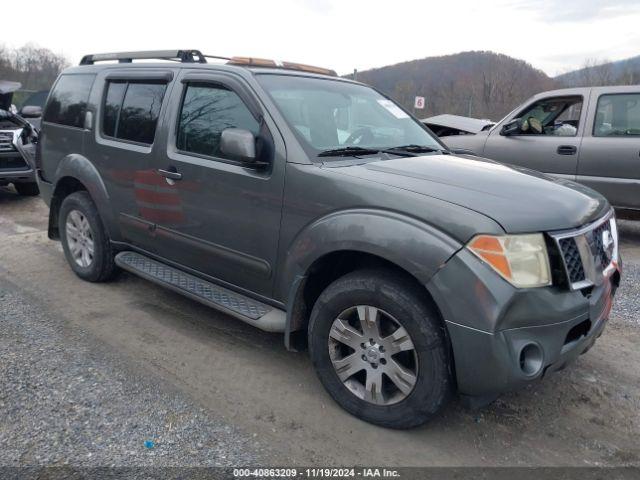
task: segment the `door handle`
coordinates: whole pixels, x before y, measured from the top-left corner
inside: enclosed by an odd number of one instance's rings
[[[576,146],[568,145],[562,145],[557,148],[557,153],[561,155],[573,155],[577,153],[577,148]]]
[[[176,167],[169,167],[169,170],[159,169],[157,170],[158,174],[168,179],[175,180],[181,180],[182,178],[182,174],[178,172],[175,168]]]

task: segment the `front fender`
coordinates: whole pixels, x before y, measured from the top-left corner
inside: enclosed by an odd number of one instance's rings
[[[304,275],[315,261],[327,254],[340,251],[356,251],[378,256],[399,266],[425,284],[450,257],[462,247],[460,243],[437,229],[417,219],[391,211],[372,209],[350,209],[331,213],[311,223],[296,236],[287,251],[278,291],[280,298],[291,298],[290,288],[296,278]]]
[[[66,178],[72,178],[78,181],[85,187],[95,204],[98,210],[111,239],[118,240],[117,229],[114,229],[113,213],[111,208],[109,195],[105,185],[98,171],[92,163],[84,156],[77,154],[70,154],[62,159],[59,163],[54,176],[54,198],[61,182]]]

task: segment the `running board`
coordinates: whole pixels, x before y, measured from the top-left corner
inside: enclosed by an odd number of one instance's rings
[[[123,251],[116,255],[115,262],[119,267],[216,309],[222,311],[256,327],[269,332],[285,332],[286,312],[233,291],[197,277],[133,251]]]

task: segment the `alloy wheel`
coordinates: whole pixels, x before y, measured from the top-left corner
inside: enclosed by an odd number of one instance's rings
[[[65,226],[67,245],[76,264],[83,268],[87,268],[92,264],[94,256],[94,239],[92,230],[87,218],[81,211],[75,209],[70,211],[65,222]]]
[[[366,305],[358,305],[344,310],[333,322],[329,335],[329,354],[336,373],[345,386],[357,397],[370,403],[378,405],[390,405],[404,400],[413,390],[417,381],[418,369],[418,358],[412,339],[407,331],[398,320],[388,313],[375,307]]]

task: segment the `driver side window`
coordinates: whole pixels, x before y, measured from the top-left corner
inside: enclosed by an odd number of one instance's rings
[[[537,135],[571,137],[576,136],[579,125],[583,101],[582,97],[574,96],[576,97],[561,97],[549,98],[541,100],[528,107],[518,114],[519,124],[519,130],[518,135]]]
[[[259,124],[241,98],[232,90],[220,85],[206,85],[195,83],[187,86],[179,119],[176,146],[180,151],[199,154],[217,158],[226,158],[220,150],[220,140],[222,131],[228,128],[239,128],[248,130],[257,136],[260,130]]]

